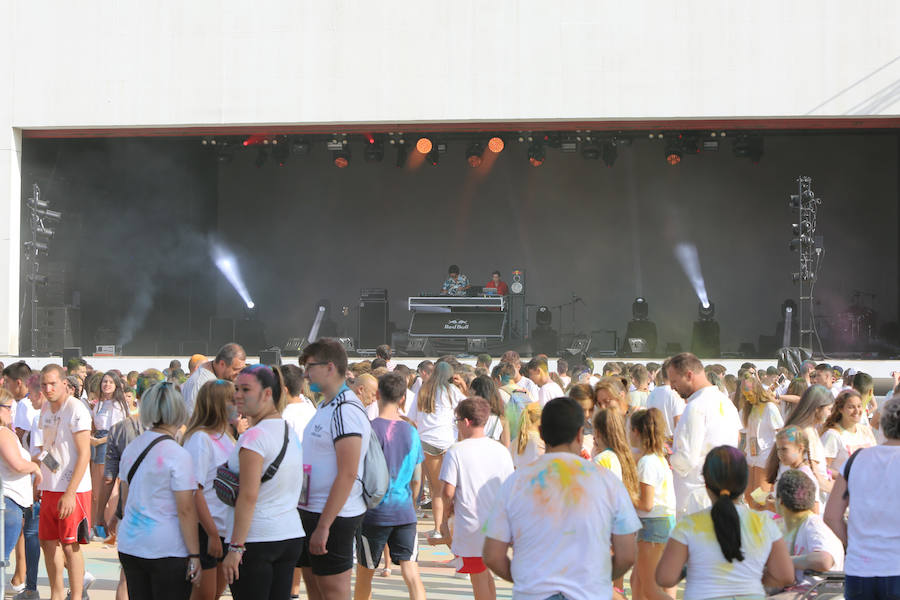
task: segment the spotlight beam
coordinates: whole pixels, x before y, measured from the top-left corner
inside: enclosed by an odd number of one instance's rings
[[[700,302],[704,308],[709,308],[710,304],[707,293],[704,280],[700,266],[696,245],[685,243],[676,244],[675,251],[676,257],[689,280]]]
[[[240,274],[235,257],[220,247],[214,247],[212,252],[215,263],[217,267],[223,275],[229,282],[244,302],[248,309],[253,309],[255,305]]]

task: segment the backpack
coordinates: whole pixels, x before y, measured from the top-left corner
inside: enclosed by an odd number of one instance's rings
[[[362,477],[357,477],[362,486],[362,495],[367,507],[371,509],[380,505],[390,486],[390,474],[381,443],[370,424],[370,437],[364,460]],[[342,404],[351,404],[361,410],[366,417],[366,422],[369,423],[368,416],[362,406],[347,402],[341,399],[335,408],[335,415]]]

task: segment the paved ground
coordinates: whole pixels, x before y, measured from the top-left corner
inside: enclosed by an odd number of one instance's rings
[[[431,529],[432,525],[430,520],[419,520],[420,547],[419,564],[428,599],[441,600],[460,598],[471,598],[472,592],[468,580],[459,578],[454,575],[455,569],[444,564],[453,558],[446,546],[431,547],[425,541],[425,532]],[[119,574],[119,564],[115,548],[105,546],[99,543],[93,543],[85,547],[88,570],[97,577],[89,592],[91,600],[114,600]],[[390,577],[376,576],[373,582],[373,599],[403,599],[408,598],[407,590],[399,574],[399,570],[395,568]],[[41,566],[38,589],[43,599],[49,599],[50,595],[45,569]],[[497,578],[498,599],[511,599],[511,584]],[[305,598],[305,594],[301,593],[301,598]],[[9,581],[9,573],[5,580]],[[226,589],[226,597],[230,595]]]

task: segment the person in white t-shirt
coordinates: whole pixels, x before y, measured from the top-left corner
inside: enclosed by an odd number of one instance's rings
[[[224,540],[227,528],[228,508],[217,496],[213,486],[218,466],[227,461],[234,447],[234,441],[231,437],[228,425],[228,405],[233,402],[234,384],[223,380],[215,380],[204,384],[200,389],[195,402],[195,409],[182,440],[183,446],[193,458],[194,476],[200,491],[194,497],[199,526],[198,530],[200,562],[203,573],[197,600],[213,600],[223,593],[226,582],[221,563],[224,556]]]
[[[571,383],[571,378],[568,374],[569,366],[567,361],[563,359],[559,359],[557,362],[557,366],[556,371],[562,383],[563,388],[567,389]]]
[[[846,389],[841,391],[834,403],[831,413],[823,426],[823,433],[821,439],[825,452],[825,456],[828,467],[833,471],[839,471],[845,462],[856,450],[873,446],[877,443],[871,428],[861,422],[864,411],[860,394],[855,389]]]
[[[818,501],[818,490],[814,482],[807,474],[791,468],[783,473],[776,488],[776,509],[783,519],[786,540],[795,570],[795,583],[790,589],[790,593],[784,595],[785,599],[798,597],[797,593],[807,590],[819,579],[805,572],[844,571],[844,549],[842,543],[824,522],[821,516],[814,513],[813,508]]]
[[[189,416],[192,414],[197,393],[202,385],[208,381],[219,379],[233,381],[246,364],[246,353],[241,345],[234,343],[228,343],[218,350],[216,357],[212,361],[203,362],[195,369],[181,387]]]
[[[282,365],[281,371],[287,396],[282,414],[282,418],[291,426],[301,443],[303,438],[303,430],[316,413],[316,406],[307,398],[308,389],[302,369],[295,365]]]
[[[825,508],[824,520],[846,547],[844,570],[845,574],[845,593],[847,598],[864,598],[872,600],[889,600],[897,596],[891,592],[900,588],[900,514],[895,503],[900,494],[900,435],[900,396],[894,396],[881,406],[881,427],[885,437],[884,444],[859,450],[853,458],[844,463]]]
[[[306,347],[300,359],[313,393],[321,393],[323,398],[314,416],[305,429],[303,439],[303,465],[301,473],[304,484],[300,499],[300,514],[308,539],[299,561],[309,595],[327,600],[349,598],[355,534],[363,519],[366,509],[361,480],[366,454],[373,431],[363,405],[345,383],[347,372],[347,355],[343,346],[333,339],[321,339]]]
[[[662,412],[654,408],[637,410],[632,416],[630,437],[632,446],[640,449],[640,457],[637,463],[637,475],[639,483],[639,496],[635,505],[642,526],[638,534],[638,545],[636,562],[631,578],[631,587],[634,597],[658,598],[665,594],[675,598],[675,588],[663,590],[655,584],[655,571],[669,534],[675,523],[675,498],[672,472],[666,459],[665,438],[665,424]]]
[[[0,389],[0,479],[2,477],[6,516],[3,524],[4,534],[3,560],[8,561],[11,553],[22,531],[24,512],[33,504],[32,475],[36,476],[39,482],[41,476],[39,466],[31,460],[29,452],[23,448],[17,436],[12,431],[12,423],[11,408],[16,401],[7,389]]]
[[[112,426],[128,417],[129,408],[125,400],[123,382],[114,371],[102,374],[100,382],[100,392],[96,403],[91,410],[94,428],[91,437],[91,464],[90,468],[92,485],[92,519],[94,535],[103,538],[106,533],[107,525],[104,521],[104,511],[113,487],[105,484],[103,477],[109,430]]]
[[[417,377],[410,387],[410,391],[414,394],[416,394],[424,383],[429,379],[434,369],[434,363],[429,360],[423,360],[417,366],[416,373]],[[407,411],[410,409],[407,406]]]
[[[766,467],[768,459],[775,445],[776,432],[784,425],[783,419],[774,397],[757,377],[749,373],[744,373],[739,379],[739,404],[741,408],[741,416],[746,430],[746,440],[745,451],[750,469],[750,480],[744,500],[753,508],[759,508],[751,497],[751,493],[760,487],[766,492],[770,491],[766,478]]]
[[[552,399],[565,395],[561,387],[549,377],[547,359],[539,358],[534,358],[527,364],[526,371],[528,377],[538,388],[537,400],[543,406]]]
[[[198,524],[194,501],[194,493],[197,487],[191,454],[173,439],[186,418],[183,398],[174,385],[164,382],[155,385],[142,394],[140,410],[141,422],[147,429],[127,446],[120,460],[121,492],[124,515],[118,529],[118,554],[127,584],[129,596],[132,600],[167,598],[186,600],[190,597],[192,585],[199,586],[202,574],[199,555]]]
[[[40,417],[43,451],[40,456],[42,477],[42,504],[39,520],[39,535],[53,598],[64,597],[63,570],[65,564],[68,571],[71,595],[76,598],[82,595],[84,572],[84,558],[79,545],[89,543],[91,496],[91,481],[89,472],[91,415],[87,408],[80,400],[70,397],[65,382],[65,371],[60,365],[48,364],[41,370],[41,386],[47,401],[42,409]]]
[[[539,387],[530,379],[522,375],[522,366],[520,356],[516,351],[506,351],[501,358],[501,362],[510,363],[514,368],[513,382],[518,386],[526,390],[531,399],[535,401],[539,400]]]
[[[369,373],[364,373],[357,376],[351,385],[349,384],[350,389],[355,393],[366,409],[366,413],[370,421],[378,417],[377,388],[378,381],[376,377]]]
[[[540,435],[546,443],[547,452],[534,463],[520,468],[505,481],[496,495],[494,506],[484,526],[483,561],[496,575],[513,583],[513,596],[518,600],[543,600],[553,597],[561,597],[571,600],[608,600],[612,598],[612,580],[624,575],[633,564],[635,555],[635,534],[641,526],[625,487],[612,474],[581,457],[584,415],[581,406],[572,398],[559,398],[550,401],[543,409]],[[511,546],[513,550],[512,559],[507,555]]]
[[[456,571],[469,574],[475,600],[490,600],[496,597],[496,590],[492,576],[485,566],[481,556],[484,537],[482,527],[493,505],[496,494],[503,482],[514,470],[510,454],[504,447],[485,435],[484,427],[491,413],[490,406],[486,400],[476,396],[461,401],[456,409],[457,421],[461,441],[453,445],[445,455],[440,476],[443,486],[442,494],[444,509],[441,534],[444,541],[451,540],[450,545],[452,552],[461,559],[462,564]],[[455,515],[452,536],[450,530],[449,521],[450,515]]]
[[[708,450],[701,472],[711,506],[680,518],[672,531],[656,571],[656,583],[663,587],[674,587],[679,581],[686,566],[686,582],[685,597],[699,600],[725,598],[765,598],[765,587],[782,588],[794,583],[794,568],[785,542],[775,521],[762,513],[751,510],[739,502],[748,482],[748,467],[743,453],[735,447],[724,445]]]
[[[683,516],[710,506],[710,501],[705,488],[701,474],[706,454],[713,448],[722,444],[738,447],[742,425],[738,412],[731,400],[709,382],[699,359],[691,353],[683,353],[670,358],[668,366],[668,378],[673,389],[686,399],[686,408],[674,432],[673,451],[670,461],[675,477],[675,488],[678,517]]]
[[[631,370],[631,378],[634,389],[628,391],[628,403],[632,410],[635,410],[647,407],[647,401],[650,394],[650,375],[645,365],[641,364],[636,364]]]
[[[240,477],[240,487],[233,507],[227,506],[224,518],[228,550],[221,567],[235,600],[266,599],[273,600],[287,598],[291,592],[295,566],[303,548],[304,529],[296,506],[301,493],[303,456],[301,446],[289,425],[280,416],[284,405],[283,382],[279,368],[258,364],[245,367],[235,380],[234,403],[251,425],[240,437],[228,457],[227,468]]]
[[[458,438],[455,417],[455,408],[465,396],[450,382],[453,375],[453,369],[447,362],[437,362],[431,376],[418,392],[414,401],[407,411],[407,417],[417,428],[425,456],[423,470],[432,494],[432,507],[434,523],[434,529],[428,537],[437,538],[440,533],[444,508],[440,493],[441,485],[439,480],[444,454]]]
[[[684,411],[685,405],[684,399],[669,386],[667,371],[668,361],[665,361],[657,376],[659,383],[651,392],[647,399],[647,408],[658,408],[662,413],[664,417],[666,428],[666,436],[668,441],[671,442],[677,423]]]

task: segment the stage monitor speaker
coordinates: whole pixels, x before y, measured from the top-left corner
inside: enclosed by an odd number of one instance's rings
[[[304,339],[300,337],[290,337],[285,343],[282,350],[282,354],[285,356],[299,356],[300,351],[304,344]]]
[[[616,356],[618,349],[618,339],[616,330],[594,330],[591,334],[590,354],[594,356]]]
[[[388,343],[388,302],[380,300],[373,301],[361,299],[359,305],[358,333],[357,340],[359,349],[368,349],[373,350],[380,345]]]
[[[277,347],[266,350],[259,351],[259,363],[268,366],[281,366],[282,363],[281,358],[281,350]]]
[[[80,347],[68,347],[63,349],[62,354],[62,362],[64,367],[68,367],[68,362],[73,359],[80,359],[82,356],[82,352]]]
[[[656,352],[657,342],[657,329],[654,322],[647,320],[631,320],[627,325],[623,347],[623,356],[648,356],[652,355]]]

